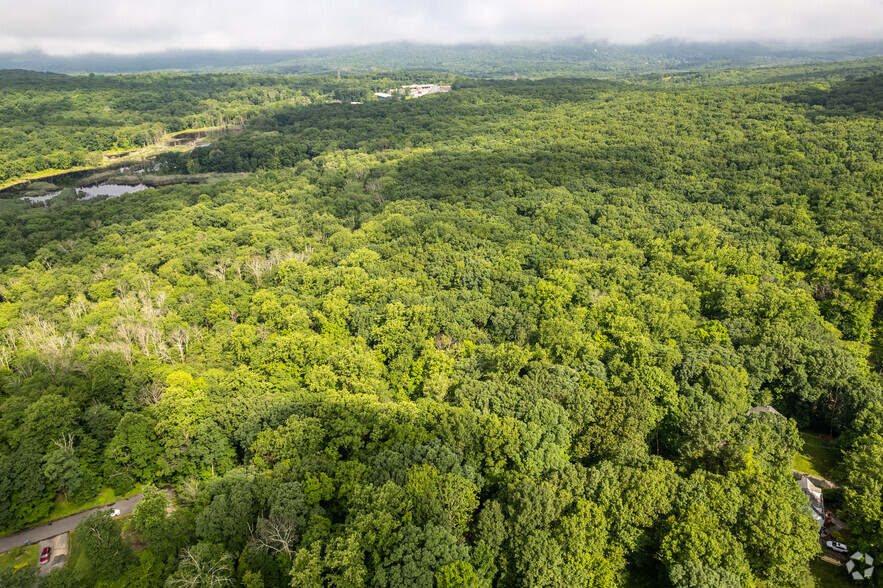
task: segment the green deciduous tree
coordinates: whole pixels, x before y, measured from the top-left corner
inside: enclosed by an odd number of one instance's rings
[[[100,511],[89,516],[79,523],[74,532],[75,541],[81,547],[93,573],[98,580],[113,580],[120,577],[125,571],[127,567],[135,563],[135,557],[130,547],[122,540],[120,526],[110,515],[110,511]]]

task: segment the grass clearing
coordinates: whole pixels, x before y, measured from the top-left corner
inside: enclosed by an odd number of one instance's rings
[[[26,547],[22,546],[17,547],[10,551],[0,555],[0,570],[11,568],[19,569],[20,567],[29,566],[35,567],[38,565],[39,549],[38,545],[34,544]]]
[[[94,585],[94,580],[90,564],[84,556],[83,550],[78,544],[75,539],[74,533],[69,533],[69,552],[68,559],[66,566],[72,567],[79,572],[86,581],[86,585]]]
[[[815,579],[815,586],[818,588],[843,588],[855,586],[855,583],[847,575],[845,567],[837,566],[826,562],[815,557],[810,564],[811,573]]]
[[[122,499],[130,497],[142,492],[143,487],[139,483],[130,491],[122,496],[117,496],[111,488],[103,488],[101,492],[89,502],[81,504],[75,504],[68,501],[61,500],[57,500],[49,514],[45,519],[37,523],[39,525],[75,514],[79,512],[100,506],[107,505]]]
[[[833,448],[831,442],[824,438],[808,433],[801,432],[800,435],[804,442],[804,447],[801,453],[795,454],[793,466],[795,470],[815,476],[830,479],[839,457],[837,450]],[[807,458],[804,454],[812,455],[812,459]]]

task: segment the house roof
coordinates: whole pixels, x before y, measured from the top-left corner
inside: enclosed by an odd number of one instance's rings
[[[815,503],[817,502],[823,505],[823,497],[822,490],[811,482],[808,477],[800,478],[799,484],[801,488],[811,499]]]
[[[826,519],[822,491],[810,481],[806,476],[799,480],[799,484],[804,493],[810,498],[810,502],[809,511],[821,530],[824,525]]]
[[[771,406],[760,406],[754,407],[749,409],[748,414],[769,413],[775,414],[784,418],[784,416]]]

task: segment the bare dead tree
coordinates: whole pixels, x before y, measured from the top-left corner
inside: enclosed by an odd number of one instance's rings
[[[149,297],[151,295],[153,282],[152,277],[146,274],[141,275],[139,280],[141,285],[142,290],[146,292]]]
[[[89,528],[98,541],[99,544],[103,543],[103,538],[100,531],[97,527],[93,525]]]
[[[226,270],[230,267],[231,263],[228,259],[222,259],[211,268],[206,269],[204,273],[210,277],[216,278],[222,282],[226,282]]]
[[[166,314],[163,311],[164,306],[168,296],[168,292],[164,290],[157,292],[154,298],[154,303],[156,307],[162,314]]]
[[[458,342],[454,337],[444,333],[437,333],[434,338],[434,342],[436,350],[441,351],[448,351],[459,347]]]
[[[135,339],[134,324],[131,320],[127,320],[122,317],[118,317],[112,322],[116,333],[121,339],[123,343],[129,347],[133,344]]]
[[[292,258],[303,263],[307,263],[311,258],[313,254],[313,247],[308,246],[301,252],[293,254]]]
[[[244,263],[246,269],[251,273],[255,280],[257,287],[261,287],[261,277],[269,268],[267,264],[267,259],[260,256],[253,256]]]
[[[74,349],[79,340],[79,335],[73,332],[69,332],[62,335],[56,335],[45,339],[38,355],[38,359],[53,376],[57,376],[62,371],[70,369],[73,364],[73,355]]]
[[[151,357],[152,340],[153,332],[151,328],[147,325],[138,323],[140,324],[134,324],[132,331],[134,339],[142,354],[149,358]]]
[[[277,250],[273,250],[270,254],[267,259],[267,269],[271,269],[280,263],[290,260],[294,258],[296,254],[292,252],[282,252]]]
[[[53,440],[52,442],[59,450],[70,453],[73,453],[73,435],[70,433],[63,433],[59,440]]]
[[[154,405],[158,403],[164,393],[165,389],[161,382],[153,382],[144,386],[143,386],[139,392],[139,401],[144,405]]]
[[[169,334],[168,337],[169,341],[172,345],[179,353],[181,363],[183,363],[185,359],[185,354],[191,340],[197,332],[190,325],[177,329]]]
[[[93,274],[93,282],[98,282],[103,281],[106,274],[109,269],[109,264],[103,263]]]
[[[213,588],[223,586],[233,585],[233,566],[229,555],[225,554],[218,560],[203,561],[196,557],[192,549],[188,547],[183,550],[179,565],[179,572],[170,577],[166,581],[166,586],[179,586],[185,588]]]
[[[116,341],[112,342],[102,342],[94,344],[92,347],[91,353],[94,355],[104,352],[117,352],[123,355],[127,363],[131,366],[132,360],[132,347],[130,343],[126,343],[123,341]]]
[[[80,338],[75,332],[59,334],[54,323],[39,317],[30,316],[19,328],[19,335],[26,349],[34,351],[39,362],[55,377],[59,372],[70,368],[73,362],[73,351]]]
[[[26,349],[38,351],[42,341],[49,337],[57,335],[55,324],[40,317],[29,315],[24,315],[25,322],[18,326],[18,331],[19,337],[22,341]]]
[[[136,297],[127,294],[119,297],[119,305],[124,311],[127,316],[132,316],[138,308],[139,302]]]
[[[156,325],[153,316],[148,320],[144,321],[134,317],[117,317],[113,323],[117,334],[120,338],[122,343],[130,348],[134,343],[147,358],[155,356],[165,361],[170,360],[168,348],[160,330]]]
[[[290,560],[293,555],[293,548],[299,538],[298,531],[299,524],[295,517],[272,516],[268,519],[258,518],[256,528],[249,527],[252,542],[259,547],[265,549],[274,554],[284,553]]]
[[[57,248],[62,252],[66,254],[72,252],[79,240],[74,238],[70,238],[63,241],[57,243]]]
[[[74,299],[66,309],[68,315],[72,321],[79,318],[85,314],[88,308],[89,304],[85,297],[81,294]]]
[[[18,342],[15,333],[12,329],[8,329],[3,331],[2,338],[5,344],[14,351],[17,350],[17,344]]]
[[[135,323],[132,330],[133,338],[139,349],[147,358],[156,357],[163,361],[170,361],[171,357],[168,352],[168,348],[159,328],[151,323]]]
[[[192,477],[187,479],[182,483],[178,497],[190,502],[190,503],[194,502],[199,491],[200,483],[200,479],[198,478]]]
[[[137,296],[140,303],[140,313],[143,318],[147,320],[151,320],[157,316],[156,310],[149,292],[142,290],[137,293]]]
[[[13,363],[12,366],[16,373],[26,379],[32,377],[36,370],[36,362],[31,354],[21,358],[16,358]]]

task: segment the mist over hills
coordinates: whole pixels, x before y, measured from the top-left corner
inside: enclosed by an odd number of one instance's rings
[[[67,73],[88,73],[111,74],[157,71],[203,72],[241,71],[305,75],[335,73],[339,70],[349,74],[399,70],[435,70],[477,77],[508,77],[517,74],[527,77],[542,77],[554,75],[587,75],[601,77],[618,74],[635,74],[675,70],[700,70],[733,67],[764,67],[846,60],[883,55],[883,42],[833,42],[815,46],[803,45],[777,45],[748,42],[701,43],[675,39],[659,39],[636,45],[618,45],[599,41],[575,40],[557,43],[431,45],[400,42],[361,46],[343,46],[292,51],[231,50],[227,51],[180,50],[132,55],[94,54],[55,56],[37,52],[0,54],[0,69],[21,69]]]

